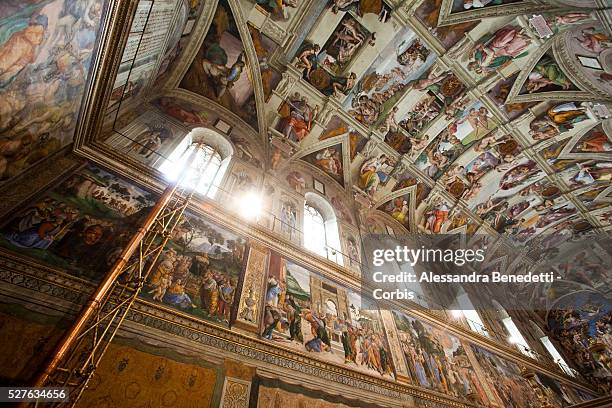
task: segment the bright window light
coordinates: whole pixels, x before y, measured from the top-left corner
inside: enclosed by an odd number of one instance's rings
[[[453,312],[458,312],[464,316],[471,330],[475,332],[485,336],[489,336],[483,321],[478,313],[475,309],[467,293],[461,288],[461,294],[457,298],[457,303],[461,309]]]
[[[569,375],[574,376],[573,372],[566,362],[547,336],[545,336],[540,338],[540,340],[554,360],[560,367],[565,372]]]
[[[196,156],[190,165],[182,182],[184,186],[194,188],[197,192],[210,198],[213,198],[217,192],[219,184],[227,167],[228,159],[222,161],[221,157],[217,151],[210,146],[206,145],[197,147],[198,151]],[[173,181],[180,177],[186,166],[188,160],[196,146],[191,144],[191,138],[187,135],[158,169],[164,174],[168,180]]]
[[[534,354],[529,347],[527,342],[516,325],[513,321],[511,317],[507,317],[501,320],[510,335],[509,341],[514,344],[516,344],[519,350],[524,354],[532,358],[536,358]]]
[[[323,257],[327,257],[325,222],[320,212],[315,208],[305,203],[304,210],[304,246],[308,249]]]
[[[304,204],[304,246],[311,251],[316,253],[321,256],[333,261],[340,265],[343,265],[343,255],[340,249],[340,241],[338,233],[338,227],[335,219],[325,221],[320,211],[307,203]]]
[[[239,213],[245,218],[252,220],[257,220],[261,214],[263,207],[262,197],[258,194],[254,192],[247,192],[244,196],[239,198]]]

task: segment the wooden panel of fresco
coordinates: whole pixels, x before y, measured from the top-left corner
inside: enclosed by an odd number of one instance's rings
[[[0,2],[0,147],[0,182],[12,178],[72,141],[77,117],[97,38],[105,1],[97,0],[70,1],[66,0],[30,0],[26,1],[10,0]]]
[[[301,352],[308,352],[310,356],[369,374],[391,379],[395,377],[392,360],[379,311],[362,309],[360,295],[352,290],[324,278],[277,254],[272,254],[270,258],[261,336],[285,349]]]
[[[464,346],[459,339],[443,330],[397,311],[393,311],[395,322],[398,332],[398,336],[408,368],[414,384],[431,389],[462,399],[486,405],[490,402],[487,394],[481,384],[464,348]]]

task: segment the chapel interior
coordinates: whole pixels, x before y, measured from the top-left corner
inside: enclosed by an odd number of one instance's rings
[[[65,387],[70,393],[63,401],[13,402],[19,407],[190,407],[547,408],[612,406],[612,40],[610,3],[605,0],[0,0],[0,387]],[[368,251],[379,242],[405,245],[411,235],[429,241],[459,238],[460,246],[488,248],[480,271],[516,275],[539,268],[556,278],[547,284],[521,283],[510,290],[476,283],[411,285],[412,299],[371,299],[367,291]],[[389,262],[390,271],[406,271],[407,263]]]

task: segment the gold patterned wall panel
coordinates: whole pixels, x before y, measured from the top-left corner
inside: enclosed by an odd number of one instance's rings
[[[27,383],[34,375],[49,353],[61,334],[61,330],[53,325],[38,323],[27,321],[5,313],[0,313],[0,342],[2,349],[0,356],[0,379],[4,382]]]
[[[259,386],[259,395],[257,401],[257,407],[262,408],[330,408],[347,408],[355,405],[347,405],[340,403],[336,403],[328,402],[324,400],[310,397],[303,395],[294,393],[277,388],[271,388],[263,386]]]
[[[214,394],[217,378],[217,373],[215,369],[182,363],[163,357],[142,352],[127,346],[112,344],[78,405],[81,408],[128,407],[156,407],[191,408],[212,407]]]

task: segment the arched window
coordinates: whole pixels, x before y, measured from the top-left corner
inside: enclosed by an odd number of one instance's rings
[[[453,314],[458,317],[463,316],[466,320],[471,330],[475,332],[488,337],[489,334],[484,323],[480,317],[468,295],[463,288],[464,287],[459,286],[459,290],[456,297],[456,302],[457,308],[453,310]]]
[[[509,335],[508,341],[513,344],[524,354],[532,358],[536,357],[534,352],[529,346],[529,345],[517,326],[514,322],[512,318],[502,306],[494,300],[492,302],[496,309],[501,321],[505,327]]]
[[[313,193],[307,193],[304,208],[304,215],[303,232],[304,246],[312,251],[343,266],[343,257],[340,248],[340,241],[338,232],[338,228],[335,215],[331,206],[325,199]]]
[[[533,330],[534,336],[539,339],[548,352],[555,362],[565,373],[571,376],[575,376],[575,374],[571,368],[568,365],[560,353],[551,341],[548,336],[546,336],[539,326],[534,322],[530,320],[530,324]]]
[[[165,161],[160,165],[159,170],[170,180],[174,180],[182,174],[194,149],[198,149],[196,156],[190,164],[182,184],[195,188],[198,193],[213,199],[217,192],[229,163],[232,151],[231,145],[222,137],[209,129],[193,129],[176,147]],[[194,144],[194,140],[198,141],[199,147]]]

